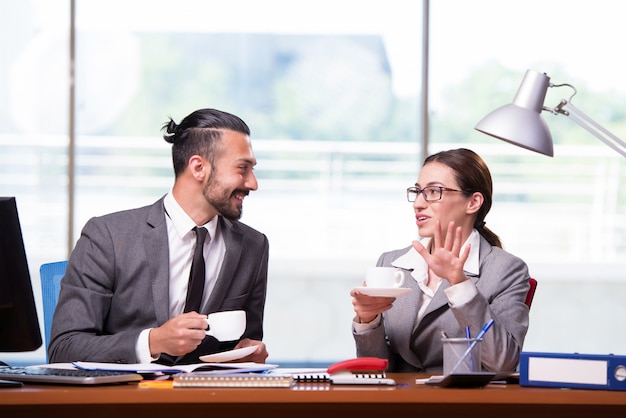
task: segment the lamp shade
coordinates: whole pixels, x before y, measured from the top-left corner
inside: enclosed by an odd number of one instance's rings
[[[512,103],[499,108],[490,113],[480,120],[475,127],[476,130],[513,144],[551,157],[554,155],[552,138],[548,127],[541,114],[549,82],[547,75],[528,70]]]

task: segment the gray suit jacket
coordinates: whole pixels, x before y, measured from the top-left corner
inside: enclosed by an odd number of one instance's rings
[[[390,362],[389,371],[400,372],[423,372],[439,374],[443,373],[443,347],[441,341],[443,331],[450,337],[465,337],[465,326],[470,325],[473,337],[477,334],[481,326],[493,318],[495,323],[485,335],[482,344],[482,368],[493,371],[513,371],[517,365],[529,323],[529,310],[525,303],[525,298],[529,288],[529,274],[526,264],[520,259],[497,247],[493,247],[481,236],[479,263],[480,275],[469,278],[476,284],[478,294],[467,304],[452,308],[448,303],[447,297],[443,291],[451,285],[444,279],[427,308],[421,321],[417,324],[417,315],[421,302],[421,291],[416,282],[410,275],[410,270],[405,270],[404,286],[414,289],[411,293],[397,298],[389,311],[385,312],[380,326],[354,335],[358,356],[370,356],[388,358]],[[411,247],[385,253],[380,256],[377,266],[391,266],[394,260],[405,254]]]
[[[50,362],[90,361],[103,362],[137,363],[135,345],[140,332],[144,329],[160,326],[169,319],[169,248],[164,206],[162,198],[151,205],[92,218],[85,225],[69,260],[66,273],[62,280],[58,303],[54,314],[49,345]],[[237,221],[230,221],[220,217],[219,224],[225,241],[226,253],[217,281],[204,314],[226,310],[244,309],[247,314],[247,326],[243,338],[263,340],[263,318],[267,284],[267,271],[269,244],[265,235]],[[208,337],[196,351],[184,359],[171,359],[166,356],[163,362],[189,363],[198,361],[198,356],[225,348],[212,337]]]

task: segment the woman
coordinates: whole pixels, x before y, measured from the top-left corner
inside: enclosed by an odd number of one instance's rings
[[[470,327],[471,335],[475,336],[483,325],[493,318],[494,324],[484,336],[482,344],[482,368],[491,371],[510,371],[516,369],[529,321],[529,309],[524,303],[529,287],[529,273],[526,264],[520,259],[504,251],[498,237],[485,226],[485,218],[492,205],[492,179],[488,168],[480,156],[468,149],[455,149],[431,155],[425,161],[415,187],[407,188],[407,197],[413,204],[420,240],[407,247],[381,254],[377,266],[394,266],[405,273],[404,286],[413,289],[410,293],[396,298],[367,296],[355,289],[351,291],[356,316],[353,323],[353,332],[359,357],[371,356],[389,359],[389,372],[421,372],[441,374],[443,370],[443,350],[441,340],[443,334],[449,337],[465,337],[466,327]]]

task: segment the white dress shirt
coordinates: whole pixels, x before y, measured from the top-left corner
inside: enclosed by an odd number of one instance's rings
[[[395,260],[390,264],[394,267],[411,270],[411,276],[417,283],[421,291],[421,304],[418,312],[417,323],[421,320],[435,292],[427,286],[428,280],[428,266],[425,260],[412,246],[406,253]],[[474,284],[471,280],[467,280],[458,284],[451,286],[444,290],[451,306],[461,305],[472,299],[476,295],[477,290]],[[462,247],[459,253],[462,253],[467,245],[470,244],[470,252],[464,266],[464,271],[472,275],[478,275],[479,271],[479,259],[480,235],[478,231],[474,229]],[[381,315],[378,315],[375,319],[368,323],[361,323],[353,322],[353,327],[355,332],[359,333],[379,326],[381,319]],[[423,238],[420,242],[427,249],[431,238]]]
[[[193,229],[197,224],[188,216],[176,201],[171,191],[165,196],[164,203],[165,207],[169,249],[169,315],[170,319],[184,312],[192,260],[196,241],[196,235]],[[218,227],[218,216],[214,216],[207,224],[201,226],[206,228],[211,239],[205,241],[203,250],[206,275],[201,307],[205,307],[216,282],[226,250],[223,238]],[[149,343],[148,337],[150,329],[146,329],[140,334],[136,346],[137,357],[140,363],[147,363],[157,359],[159,355],[155,357],[150,356]]]

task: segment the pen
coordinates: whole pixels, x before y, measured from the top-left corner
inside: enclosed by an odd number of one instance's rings
[[[468,340],[467,344],[468,348],[469,348],[471,344],[470,339],[471,341],[471,332],[469,324],[465,329],[466,339]],[[474,370],[473,359],[470,355],[470,370]]]
[[[479,332],[476,337],[477,340],[481,339],[493,324],[494,322],[494,320],[492,319],[485,324],[483,326]]]
[[[475,347],[477,343],[484,335],[490,328],[494,324],[494,320],[492,319],[485,324],[484,324],[474,340],[463,354],[454,367],[450,370],[449,374],[453,374],[463,362],[467,356],[471,353],[471,350]]]

